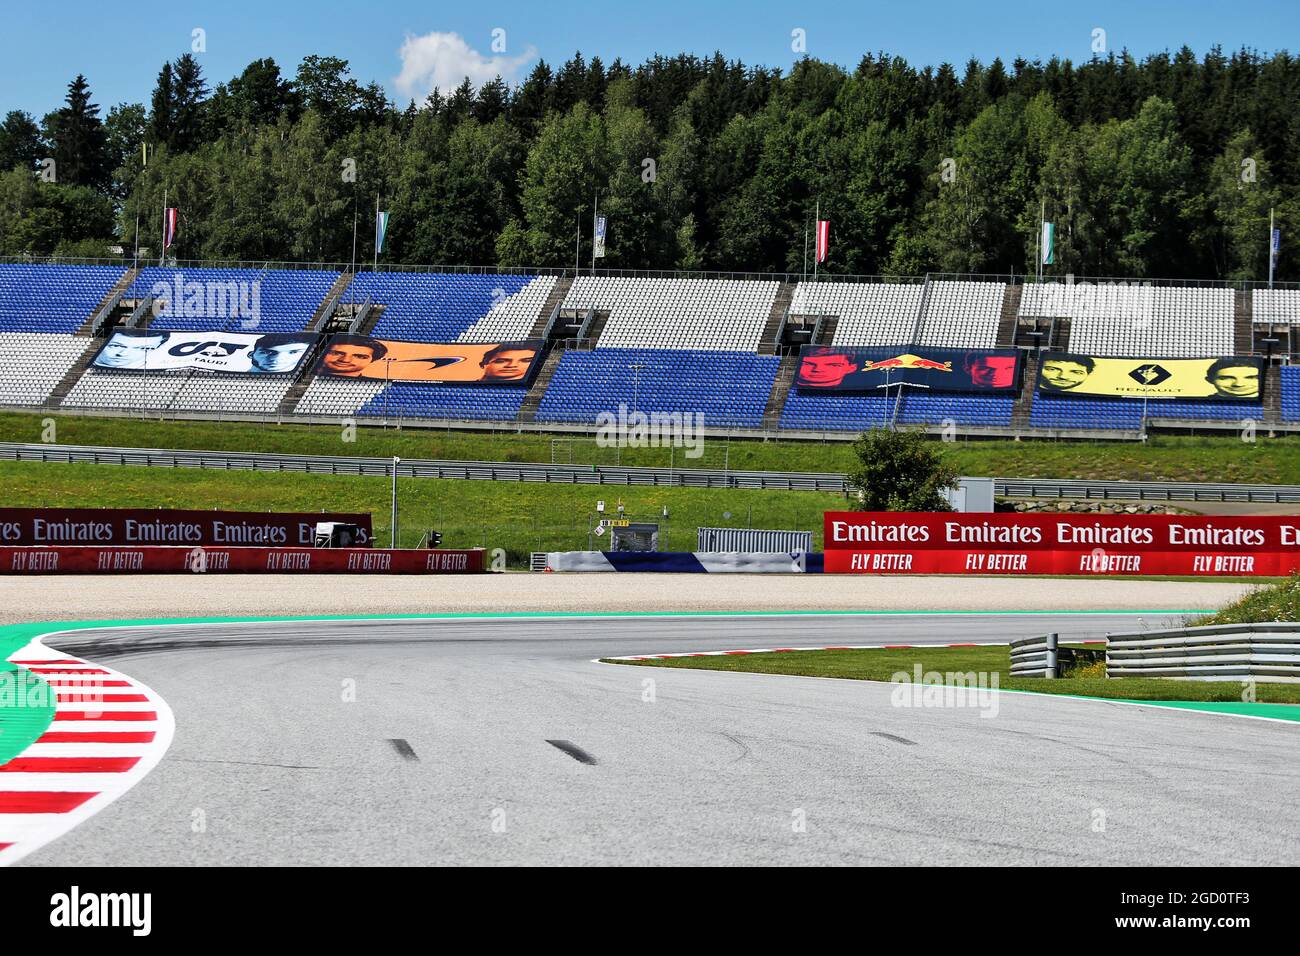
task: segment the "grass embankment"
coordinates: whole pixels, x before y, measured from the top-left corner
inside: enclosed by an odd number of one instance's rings
[[[442,547],[504,547],[511,566],[525,567],[529,551],[586,549],[597,500],[606,501],[605,517],[616,517],[616,504],[623,502],[626,517],[660,524],[660,550],[694,551],[697,526],[813,529],[815,545],[819,550],[823,512],[842,506],[843,497],[830,493],[575,485],[399,478],[399,545],[415,548],[426,528],[443,532]],[[377,544],[388,547],[390,528],[390,478],[146,468],[99,465],[0,462],[0,504],[11,507],[121,507],[279,511],[372,512]]]
[[[937,672],[941,674],[998,674],[998,688],[1111,699],[1239,703],[1243,699],[1241,682],[1207,682],[1133,678],[1107,679],[1094,664],[1087,672],[1096,676],[1077,677],[1069,676],[1056,680],[1010,677],[1009,648],[1003,647],[880,649],[774,652],[755,654],[608,662],[649,666],[886,681],[903,672],[911,683],[918,664],[923,672]],[[1257,702],[1300,704],[1300,685],[1260,683],[1255,686]]]
[[[1239,624],[1271,622],[1300,622],[1300,573],[1274,583],[1264,584],[1214,614],[1189,620],[1189,625]]]
[[[355,441],[345,442],[343,427],[152,420],[0,413],[0,435],[11,441],[44,442],[44,419],[53,417],[57,443],[251,452],[529,462],[624,465],[755,470],[846,472],[854,465],[849,443],[706,439],[701,458],[687,459],[682,448],[603,448],[593,439],[508,431],[486,432],[356,427]],[[1300,436],[1245,442],[1235,437],[1153,436],[1144,446],[1136,443],[1021,441],[960,441],[947,444],[944,451],[961,474],[982,476],[1245,482],[1250,483],[1300,483]]]

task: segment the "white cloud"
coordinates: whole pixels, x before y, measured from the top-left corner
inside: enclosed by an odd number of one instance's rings
[[[474,49],[457,33],[432,32],[421,36],[407,35],[399,51],[403,66],[393,85],[407,98],[421,99],[436,88],[446,94],[459,86],[467,76],[476,88],[500,74],[508,83],[517,80],[519,68],[537,56],[537,51],[531,46],[519,56],[485,56]]]

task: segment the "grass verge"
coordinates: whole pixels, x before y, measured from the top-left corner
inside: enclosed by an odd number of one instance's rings
[[[922,672],[937,672],[945,675],[945,683],[953,683],[948,674],[998,674],[998,688],[1035,692],[1123,700],[1218,702],[1240,703],[1242,699],[1241,683],[1129,678],[1069,677],[1053,680],[1009,676],[1009,648],[1004,647],[863,649],[769,652],[740,655],[672,658],[631,661],[609,659],[605,662],[646,666],[883,681],[891,681],[901,672],[911,683],[919,666]],[[1300,685],[1257,683],[1255,690],[1258,703],[1300,704]]]
[[[687,488],[624,487],[398,478],[400,546],[415,547],[426,528],[443,532],[442,546],[504,548],[511,566],[524,567],[529,551],[586,549],[597,500],[605,500],[609,516],[621,500],[629,518],[659,523],[661,550],[694,551],[698,526],[814,530],[815,547],[820,547],[823,512],[841,506],[843,497],[829,493]],[[387,547],[391,528],[389,478],[150,468],[101,465],[0,462],[0,483],[6,507],[124,507],[277,511],[332,511],[373,513],[377,544]]]
[[[848,443],[707,439],[700,458],[685,459],[683,449],[599,447],[593,439],[507,430],[492,432],[358,427],[353,441],[346,441],[344,426],[236,423],[0,413],[0,432],[10,441],[41,442],[49,440],[47,420],[53,419],[54,442],[70,444],[340,456],[389,457],[587,464],[784,471],[847,472],[854,464]],[[1048,441],[958,441],[944,445],[945,454],[962,475],[1128,480],[1218,481],[1256,483],[1300,483],[1300,437],[1263,438],[1249,444],[1234,437],[1153,435],[1147,443]]]

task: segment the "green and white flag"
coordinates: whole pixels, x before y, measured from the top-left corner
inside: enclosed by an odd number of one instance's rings
[[[1054,243],[1055,227],[1053,222],[1042,222],[1041,245],[1041,264],[1048,265],[1054,264]]]

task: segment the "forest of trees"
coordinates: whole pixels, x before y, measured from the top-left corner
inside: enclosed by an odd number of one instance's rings
[[[829,273],[1032,272],[1040,208],[1058,225],[1055,273],[1153,278],[1261,279],[1267,276],[1267,226],[1271,208],[1284,235],[1277,279],[1300,279],[1300,58],[1213,49],[1200,60],[1187,48],[1138,61],[1123,53],[1077,65],[1061,60],[917,68],[888,55],[866,55],[853,71],[808,58],[787,73],[713,57],[656,57],[637,67],[576,55],[556,71],[542,62],[515,88],[499,79],[399,107],[377,85],[357,82],[344,59],[310,56],[289,77],[267,58],[211,89],[194,55],[163,64],[149,103],[119,103],[102,116],[85,76],[70,82],[65,105],[40,120],[16,109],[0,122],[0,255],[106,257],[110,246],[146,245],[156,253],[163,195],[180,210],[179,258],[350,262],[355,218],[359,221],[357,259],[370,261],[376,201],[392,215],[382,263],[571,266],[580,228],[583,260],[588,262],[593,196],[609,220],[606,268],[800,272],[804,264],[805,233],[816,202],[833,226]]]

